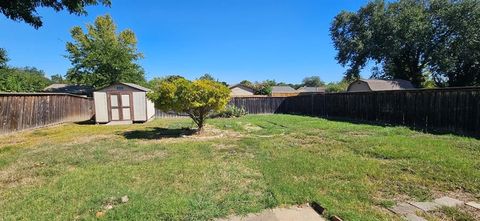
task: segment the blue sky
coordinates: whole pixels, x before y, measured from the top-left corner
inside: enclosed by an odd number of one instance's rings
[[[56,13],[49,9],[40,9],[39,13],[43,18],[44,26],[37,30],[27,24],[11,21],[0,14],[0,46],[8,50],[11,66],[33,66],[45,71],[47,75],[65,74],[71,63],[65,58],[65,43],[72,40],[68,31],[74,26],[85,27],[85,23],[92,23],[96,16],[110,14],[121,30],[128,28],[134,31],[138,39],[138,48],[146,57],[139,62],[144,68],[148,79],[159,76],[177,74],[193,79],[205,73],[210,73],[217,78],[228,83],[236,83],[244,79],[255,81],[270,79],[291,83],[299,83],[306,76],[318,75],[326,82],[341,80],[345,69],[334,60],[335,52],[329,34],[329,27],[333,17],[342,10],[354,11],[367,2],[363,0],[149,0],[139,1],[113,0],[112,7],[94,6],[88,8],[89,16],[74,16],[64,12]],[[368,69],[362,74],[368,78]]]

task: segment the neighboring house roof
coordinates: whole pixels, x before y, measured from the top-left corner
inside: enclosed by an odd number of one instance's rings
[[[45,92],[60,93],[67,93],[81,95],[87,95],[91,94],[94,90],[94,88],[90,86],[79,85],[59,84],[52,84],[42,90]]]
[[[242,87],[253,90],[255,89],[249,86],[245,85],[238,83],[240,84],[236,84],[229,86],[229,89],[232,89],[236,87]]]
[[[361,82],[365,82],[369,87],[372,91],[395,90],[409,89],[413,89],[415,88],[411,82],[410,81],[399,79],[387,80],[367,79],[369,80],[362,79],[351,83],[349,86],[349,90],[350,89],[350,85],[360,81]]]
[[[302,87],[298,89],[297,90],[297,91],[307,93],[320,93],[325,92],[325,88],[323,87]]]
[[[272,93],[294,93],[296,92],[295,89],[289,86],[273,86],[272,89]]]

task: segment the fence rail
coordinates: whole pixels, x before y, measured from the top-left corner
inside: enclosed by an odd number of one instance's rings
[[[94,105],[92,99],[82,97],[68,94],[40,93],[0,93],[0,134],[3,134],[26,129],[41,127],[64,122],[76,122],[89,120],[94,116]]]
[[[321,94],[290,97],[266,97],[258,98],[240,97],[232,98],[230,104],[240,107],[244,107],[251,114],[265,113],[278,113],[308,115],[330,118],[341,118],[359,121],[366,121],[406,126],[429,131],[447,131],[480,137],[480,87],[474,87],[464,88],[428,89],[392,91],[362,92]]]

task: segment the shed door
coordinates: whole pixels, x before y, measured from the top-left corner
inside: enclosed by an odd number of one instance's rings
[[[122,113],[123,120],[131,120],[131,113],[130,108],[131,110],[130,101],[130,95],[121,95]]]
[[[119,96],[117,95],[110,95],[111,114],[111,119],[112,121],[116,121],[120,120],[119,104],[120,104],[119,100]]]
[[[112,121],[132,120],[131,113],[130,95],[128,94],[110,94],[110,116]]]

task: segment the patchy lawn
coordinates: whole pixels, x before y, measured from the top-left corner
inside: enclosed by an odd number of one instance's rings
[[[397,201],[424,200],[445,194],[477,201],[480,197],[480,140],[450,135],[425,134],[400,127],[386,127],[330,121],[316,118],[284,115],[262,115],[231,119],[211,119],[204,135],[182,136],[190,132],[181,128],[191,126],[189,119],[159,119],[143,125],[109,126],[70,124],[0,137],[0,218],[7,220],[96,220],[96,213],[112,203],[112,199],[128,196],[129,202],[116,204],[100,218],[111,220],[206,220],[231,214],[245,214],[272,207],[316,201],[326,207],[329,214],[335,214],[347,220],[401,220],[385,210]],[[445,212],[446,218],[457,216],[454,212]]]

